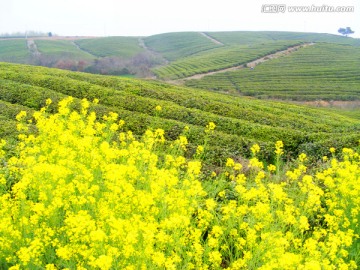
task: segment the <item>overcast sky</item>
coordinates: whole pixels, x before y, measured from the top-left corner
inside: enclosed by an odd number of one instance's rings
[[[263,30],[309,32],[316,32],[337,34],[337,30],[341,27],[351,27],[355,32],[354,37],[360,37],[360,0],[314,0],[310,1],[288,0],[221,0],[217,1],[205,0],[108,0],[0,0],[0,33],[24,32],[30,30],[55,33],[59,35],[70,36],[145,36],[167,32],[190,31],[210,31]],[[287,8],[291,5],[338,6],[354,6],[354,12],[302,12],[292,13],[288,11],[277,13],[262,13],[262,6],[271,4],[286,4]]]

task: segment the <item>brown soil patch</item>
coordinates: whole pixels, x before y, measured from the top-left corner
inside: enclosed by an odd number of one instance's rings
[[[360,108],[360,100],[356,101],[328,101],[321,100],[317,101],[314,101],[300,102],[300,104],[304,104],[313,106],[318,107],[332,107],[346,109],[351,109]]]

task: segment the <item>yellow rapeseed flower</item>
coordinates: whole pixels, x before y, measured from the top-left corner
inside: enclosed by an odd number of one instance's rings
[[[250,148],[252,149],[250,149],[253,155],[257,155],[255,154],[259,153],[260,149],[260,146],[257,144],[255,144]]]
[[[20,111],[16,116],[16,120],[19,121],[20,121],[27,116],[27,115],[26,111]]]
[[[279,156],[283,154],[284,153],[283,150],[284,145],[282,141],[277,141],[275,145],[275,154],[279,155]]]
[[[275,172],[276,170],[276,166],[272,164],[270,164],[267,166],[267,170],[270,172]]]
[[[232,168],[235,164],[234,160],[231,158],[227,158],[226,165],[224,166]]]
[[[206,125],[205,133],[209,133],[213,132],[216,127],[216,124],[213,122],[209,122],[207,126]]]
[[[204,147],[202,145],[198,145],[196,150],[196,154],[199,155],[203,153],[204,151]]]
[[[46,106],[50,106],[48,105],[52,104],[52,100],[50,98],[46,99],[46,103],[45,101]]]

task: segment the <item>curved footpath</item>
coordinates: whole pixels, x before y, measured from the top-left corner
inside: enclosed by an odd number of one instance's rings
[[[233,71],[246,68],[255,68],[255,66],[261,63],[265,62],[269,60],[278,58],[285,55],[288,55],[296,51],[300,48],[306,47],[309,46],[316,44],[314,43],[302,43],[304,44],[288,47],[287,49],[270,54],[264,56],[260,58],[258,58],[250,62],[236,66],[215,71],[205,73],[197,74],[187,77],[175,80],[170,80],[168,81],[169,83],[180,84],[185,81],[188,80],[196,79],[200,79],[206,76],[220,73],[224,73],[229,71]]]

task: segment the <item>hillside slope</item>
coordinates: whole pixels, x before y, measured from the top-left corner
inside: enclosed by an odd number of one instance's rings
[[[93,108],[100,116],[109,111],[116,111],[126,122],[126,128],[132,130],[137,134],[141,134],[149,126],[165,128],[166,137],[171,140],[176,139],[183,131],[185,126],[189,126],[188,137],[193,147],[204,142],[204,127],[210,122],[214,122],[217,126],[215,133],[210,136],[208,144],[212,147],[209,153],[209,162],[222,162],[225,156],[250,156],[249,147],[255,142],[260,143],[264,150],[263,156],[270,159],[273,155],[273,145],[278,140],[283,140],[289,157],[304,151],[311,155],[319,157],[328,153],[328,147],[332,146],[336,147],[357,145],[360,138],[360,120],[350,117],[342,116],[334,112],[326,112],[317,109],[278,102],[255,100],[250,98],[238,97],[170,85],[165,83],[95,75],[38,67],[0,63],[0,99],[5,109],[0,112],[2,124],[9,125],[15,112],[24,106],[29,110],[38,109],[44,105],[47,98],[51,98],[55,103],[68,94],[78,99],[87,98],[91,100],[97,97],[101,103]],[[155,110],[155,106],[161,106],[161,112]],[[2,134],[12,137],[15,133],[15,128],[13,134]]]
[[[29,62],[31,55],[29,50],[28,50],[26,41],[23,39],[11,39],[7,40],[0,40],[0,61],[6,62],[21,63],[29,63]]]
[[[180,32],[178,33],[168,33],[156,35],[151,36],[144,39],[144,42],[147,47],[152,50],[163,55],[167,60],[172,61],[186,57],[197,53],[206,51],[215,48],[223,46],[215,43],[200,33],[198,32]]]
[[[344,44],[356,46],[360,46],[360,39],[356,39],[337,35],[322,33],[296,32],[276,31],[230,31],[226,32],[207,32],[206,34],[213,38],[227,45],[240,44],[246,45],[249,44],[262,43],[271,41],[286,40],[300,40],[304,42],[321,42],[339,44]]]
[[[109,57],[113,56],[118,57],[129,58],[139,53],[143,52],[143,49],[139,46],[139,42],[137,37],[104,37],[106,38],[84,39],[76,40],[75,43],[82,49],[98,57]]]
[[[230,91],[244,95],[253,96],[260,98],[270,98],[300,100],[360,100],[360,83],[358,74],[360,74],[360,50],[354,46],[338,44],[318,43],[315,45],[300,49],[292,54],[262,63],[253,70],[249,69],[238,70],[204,77],[199,80],[190,80],[186,82],[187,86],[224,91]]]

